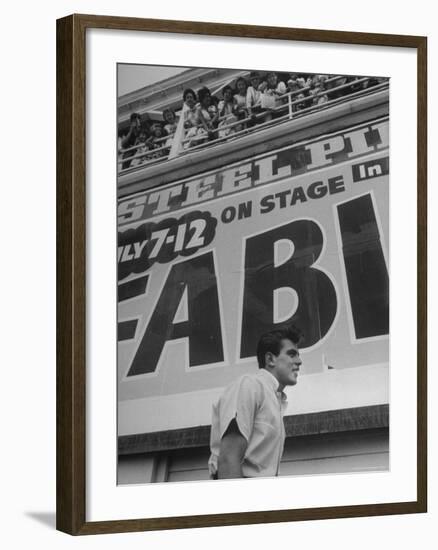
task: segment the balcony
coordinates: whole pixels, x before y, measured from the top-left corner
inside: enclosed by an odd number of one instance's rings
[[[331,132],[388,114],[389,96],[389,83],[387,79],[377,79],[369,77],[356,77],[334,76],[326,80],[322,91],[313,94],[310,86],[278,95],[274,106],[251,116],[227,123],[226,117],[219,117],[214,128],[207,129],[202,127],[188,129],[185,123],[184,109],[180,110],[174,134],[155,139],[153,150],[141,143],[119,151],[118,189],[121,196],[180,179],[252,156],[322,134]]]

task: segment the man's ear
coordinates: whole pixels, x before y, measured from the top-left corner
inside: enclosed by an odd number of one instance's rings
[[[266,352],[265,357],[265,366],[267,367],[271,367],[274,365],[275,355],[271,352]]]

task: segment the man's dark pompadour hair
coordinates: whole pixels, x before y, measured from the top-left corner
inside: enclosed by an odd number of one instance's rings
[[[272,352],[276,357],[280,352],[283,340],[288,339],[297,346],[299,345],[303,337],[302,333],[295,325],[289,325],[263,334],[260,338],[257,347],[257,357],[259,368],[265,368],[265,356],[267,352]]]

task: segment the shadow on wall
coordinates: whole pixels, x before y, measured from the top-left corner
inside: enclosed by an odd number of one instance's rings
[[[30,518],[35,520],[41,524],[42,524],[53,529],[57,528],[56,527],[56,512],[25,512],[25,515]]]

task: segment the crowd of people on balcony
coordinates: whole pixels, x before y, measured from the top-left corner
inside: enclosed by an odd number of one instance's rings
[[[253,70],[247,78],[239,77],[235,82],[235,86],[226,85],[216,94],[211,94],[209,89],[204,86],[196,92],[189,87],[183,91],[181,115],[184,131],[180,137],[182,150],[186,150],[218,139],[222,140],[259,125],[287,115],[296,116],[302,111],[306,112],[324,104],[378,84],[387,79],[377,78],[365,78],[341,76],[332,77],[322,74],[289,74],[270,72],[265,75]],[[119,138],[122,170],[165,157],[169,154],[178,125],[177,117],[173,109],[165,109],[162,121],[144,119],[137,113],[131,113],[129,131]]]

